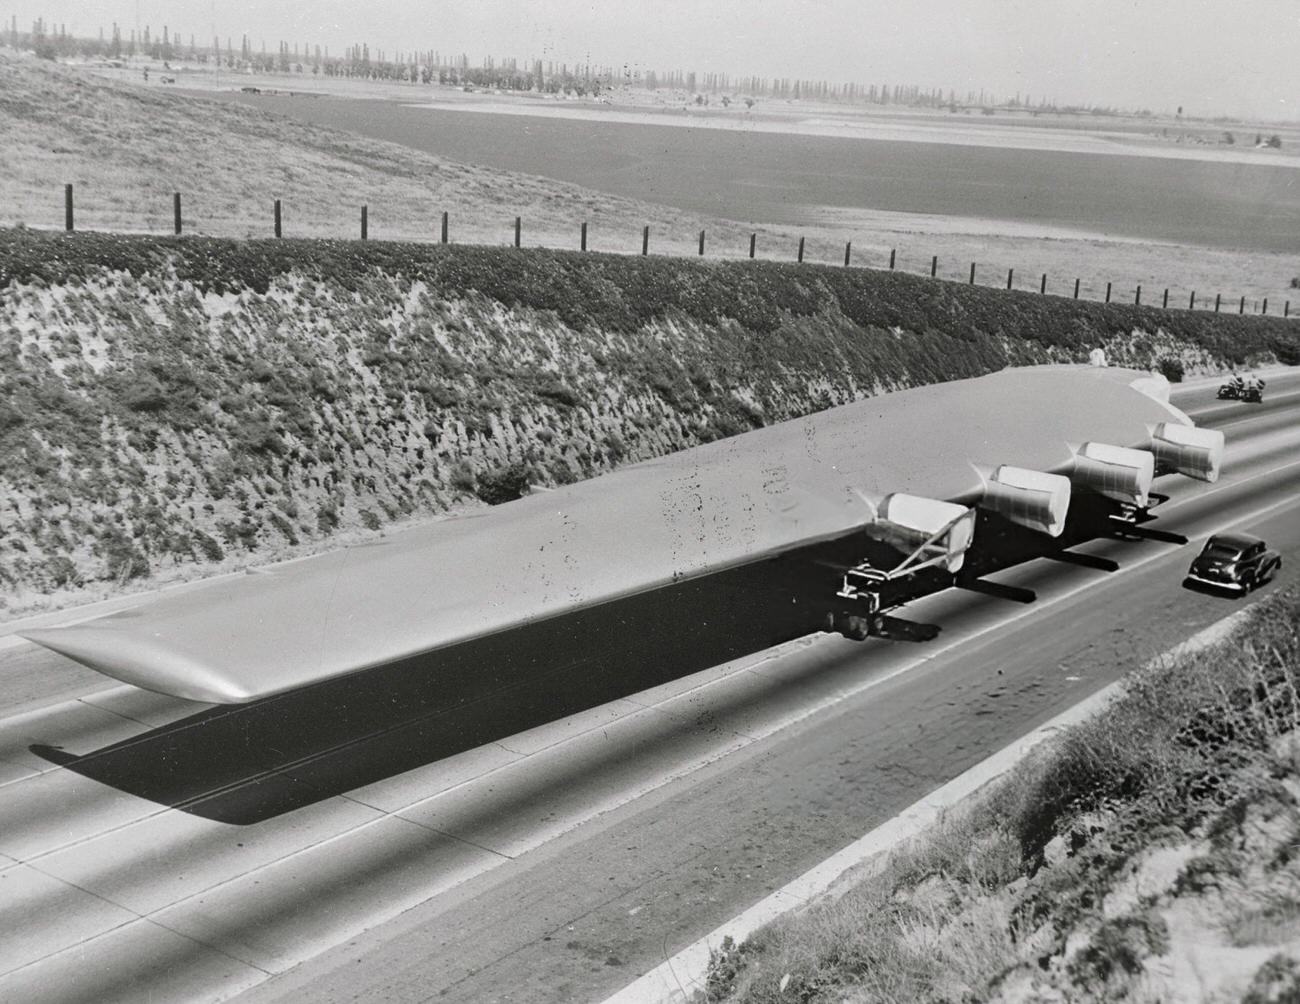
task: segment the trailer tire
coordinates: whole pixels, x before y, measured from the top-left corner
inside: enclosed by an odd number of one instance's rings
[[[873,617],[854,614],[843,617],[839,626],[839,633],[850,640],[863,641],[870,637],[872,630]]]

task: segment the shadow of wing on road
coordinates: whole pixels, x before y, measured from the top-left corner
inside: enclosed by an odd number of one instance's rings
[[[940,625],[918,622],[886,614],[880,615],[871,632],[872,637],[893,641],[916,642],[927,642],[935,640],[943,630]]]
[[[220,822],[244,825],[259,822],[817,630],[825,611],[809,599],[833,591],[837,583],[825,566],[845,545],[834,543],[620,600],[244,705],[216,707],[78,757],[46,743],[29,747],[42,758],[124,792]]]

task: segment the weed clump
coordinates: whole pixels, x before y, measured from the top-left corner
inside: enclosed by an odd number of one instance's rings
[[[150,570],[148,558],[127,538],[119,531],[112,531],[103,546],[106,570],[109,578],[121,584],[147,576]]]
[[[1242,1004],[1294,1004],[1300,1000],[1300,961],[1288,954],[1278,953],[1267,960],[1255,974],[1242,999]]]
[[[496,505],[522,498],[529,490],[529,467],[524,463],[516,462],[478,476],[475,491],[480,499],[489,505]]]
[[[1175,357],[1166,356],[1160,358],[1157,362],[1157,370],[1171,383],[1181,383],[1185,374],[1185,368],[1183,362]]]
[[[1087,944],[1073,956],[1068,965],[1069,976],[1075,982],[1095,989],[1114,984],[1116,977],[1133,976],[1143,972],[1145,958],[1164,954],[1169,948],[1168,926],[1162,917],[1150,910],[1102,921]]]

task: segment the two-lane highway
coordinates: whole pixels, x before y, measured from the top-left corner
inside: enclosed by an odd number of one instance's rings
[[[1190,550],[1150,541],[1101,541],[1077,548],[1077,560],[1037,560],[993,578],[1038,594],[1029,606],[989,593],[947,591],[904,610],[895,637],[937,637],[923,643],[812,637],[747,656],[744,636],[799,620],[797,574],[777,585],[744,576],[600,610],[582,619],[484,643],[420,669],[393,667],[240,708],[209,708],[93,680],[67,661],[19,645],[0,651],[0,679],[22,683],[0,726],[0,926],[0,1000],[223,999],[247,990],[251,999],[448,999],[587,1000],[615,989],[992,751],[1234,607],[1233,602],[1180,587]],[[1212,386],[1180,395],[1176,402],[1229,438],[1226,474],[1214,487],[1171,481],[1157,527],[1199,538],[1229,524],[1259,531],[1300,568],[1300,378],[1272,379],[1264,406],[1215,403]]]

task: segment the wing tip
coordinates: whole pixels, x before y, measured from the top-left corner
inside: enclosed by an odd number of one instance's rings
[[[171,651],[151,638],[118,628],[86,624],[16,632],[18,636],[59,654],[106,676],[160,694],[208,704],[244,704],[263,696],[211,666],[177,651]]]

